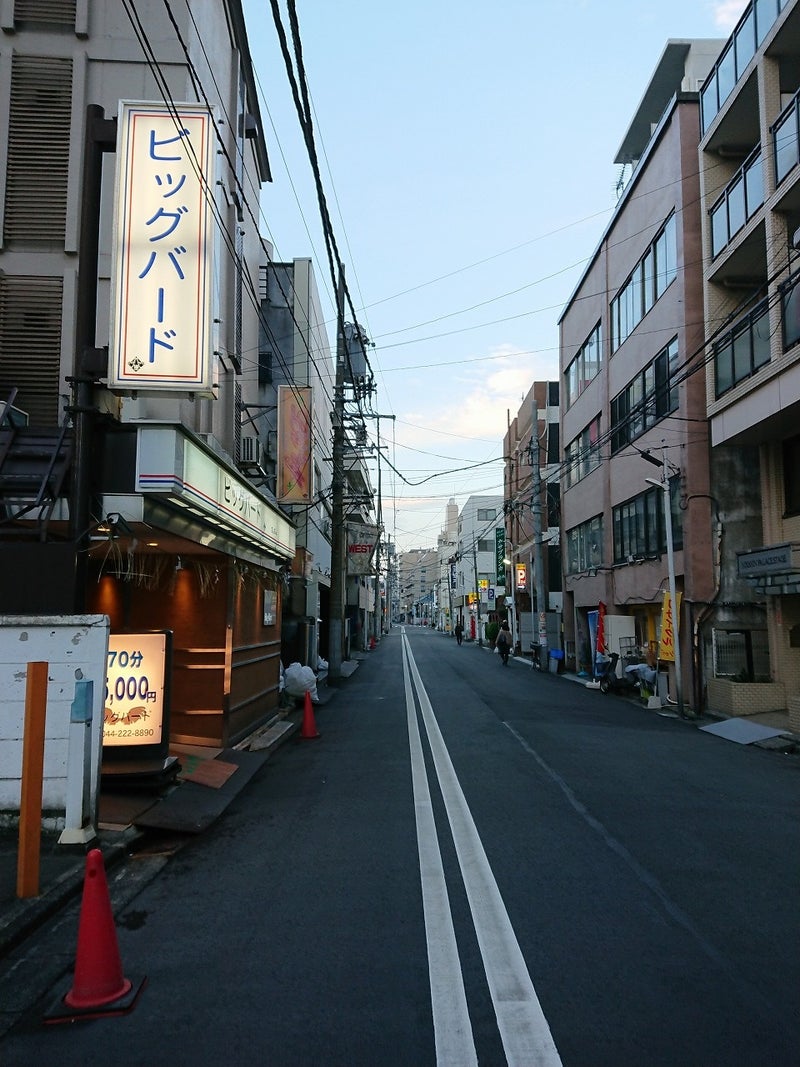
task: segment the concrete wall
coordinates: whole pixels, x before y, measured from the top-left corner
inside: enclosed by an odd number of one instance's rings
[[[111,623],[105,615],[82,615],[78,616],[0,616],[0,819],[17,816],[20,804],[27,670],[28,662],[45,662],[49,664],[44,758],[43,811],[54,818],[58,830],[62,825],[66,806],[70,716],[77,681],[90,680],[94,682],[91,735],[90,818],[94,824],[97,809],[109,632]]]

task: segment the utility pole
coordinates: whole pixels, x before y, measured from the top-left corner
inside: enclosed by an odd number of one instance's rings
[[[332,518],[329,641],[329,681],[340,682],[343,654],[343,643],[345,592],[346,539],[344,527],[344,415],[345,344],[344,323],[344,267],[340,262],[337,291],[337,332],[336,371],[334,393],[332,461]]]
[[[538,636],[540,664],[543,669],[547,667],[548,651],[548,644],[546,618],[546,594],[544,584],[542,517],[540,453],[538,431],[538,409],[535,397],[532,402],[531,422],[532,512],[534,584],[538,616]]]
[[[665,443],[662,447],[662,474],[660,482],[650,478],[644,479],[662,491],[668,567],[668,580],[672,622],[674,661],[676,677],[676,700],[679,717],[686,718],[682,692],[682,678],[680,644],[680,627],[676,588],[676,582],[672,525],[671,500],[669,477],[669,468]],[[653,458],[645,456],[651,463]]]
[[[380,415],[377,415],[377,496],[378,500],[377,507],[377,537],[375,555],[375,599],[374,622],[374,637],[376,644],[381,639],[383,631],[381,609],[380,574],[380,544],[382,532],[381,467]]]
[[[454,632],[454,625],[452,601],[452,583],[451,578],[453,563],[453,557],[449,557],[447,561],[447,568],[446,577],[448,592],[448,600],[449,634],[452,636]]]
[[[481,608],[480,595],[477,565],[477,541],[473,539],[473,554],[474,576],[476,594],[478,643],[482,648]]]

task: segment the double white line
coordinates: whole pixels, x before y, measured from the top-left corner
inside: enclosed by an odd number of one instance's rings
[[[423,902],[428,953],[437,1064],[468,1067],[478,1064],[428,784],[414,698],[416,692],[462,875],[504,1049],[510,1067],[560,1067],[561,1062],[504,905],[406,637],[403,632],[403,664]]]

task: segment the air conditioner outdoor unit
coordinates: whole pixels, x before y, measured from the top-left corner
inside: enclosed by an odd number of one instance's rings
[[[240,448],[240,463],[247,464],[259,465],[261,457],[261,444],[258,437],[250,435],[246,435],[241,437]]]

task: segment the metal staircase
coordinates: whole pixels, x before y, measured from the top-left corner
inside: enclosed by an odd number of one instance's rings
[[[57,502],[64,493],[64,488],[68,481],[72,460],[72,431],[66,425],[60,428],[35,428],[13,424],[8,416],[16,395],[15,389],[0,410],[0,538],[34,537],[41,541],[47,541],[47,529]]]

